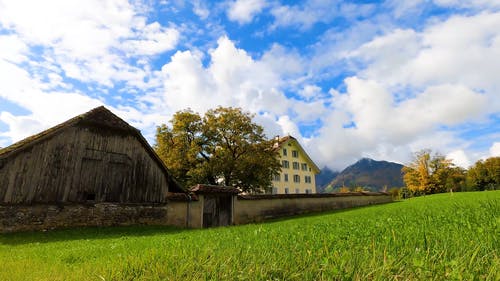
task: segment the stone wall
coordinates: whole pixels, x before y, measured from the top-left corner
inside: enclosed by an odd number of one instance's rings
[[[84,204],[50,205],[45,204],[33,205],[0,205],[0,233],[16,232],[21,231],[37,231],[68,227],[91,226],[140,225],[138,224],[153,225],[169,225],[169,220],[167,219],[168,209],[167,204],[127,204],[99,203],[97,204]]]
[[[278,195],[241,195],[235,200],[234,215],[234,224],[243,224],[255,222],[259,222],[270,219],[314,212],[318,212],[362,206],[392,202],[392,198],[389,194],[383,193],[372,193],[365,192],[361,193],[316,194],[300,194]]]
[[[169,197],[168,204],[122,204],[108,203],[51,205],[47,204],[29,205],[0,205],[0,233],[24,231],[39,231],[59,228],[89,226],[142,225],[169,225],[186,228],[203,228],[203,210],[204,194],[190,196],[177,194]],[[318,212],[392,202],[392,197],[385,193],[341,193],[339,194],[300,194],[278,195],[238,195],[233,201],[233,209],[232,224],[242,224],[264,221],[270,219],[314,212]]]

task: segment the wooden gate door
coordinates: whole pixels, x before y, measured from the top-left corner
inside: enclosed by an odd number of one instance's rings
[[[227,195],[216,196],[212,195],[204,195],[203,220],[203,228],[218,226],[226,226],[231,224],[232,210],[232,197]]]

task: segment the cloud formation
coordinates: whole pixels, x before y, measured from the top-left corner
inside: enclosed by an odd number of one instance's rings
[[[266,1],[262,0],[237,0],[233,2],[229,2],[229,8],[227,13],[229,20],[236,21],[240,24],[245,24],[251,22],[256,15],[266,6]]]
[[[500,59],[500,7],[496,1],[388,1],[364,4],[332,0],[313,0],[292,4],[282,1],[240,0],[219,3],[174,1],[166,3],[158,2],[117,0],[105,1],[48,1],[0,0],[0,131],[0,146],[4,146],[103,103],[142,131],[150,141],[154,139],[155,126],[168,121],[174,112],[189,108],[201,113],[220,105],[240,107],[255,114],[255,120],[264,126],[268,136],[291,134],[298,138],[318,164],[340,169],[362,157],[369,157],[407,163],[415,150],[431,148],[453,159],[457,165],[466,166],[481,158],[498,154],[499,100],[500,82],[496,74]],[[440,13],[432,14],[433,9],[439,9]]]

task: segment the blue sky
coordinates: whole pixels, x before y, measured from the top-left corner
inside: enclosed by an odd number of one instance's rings
[[[190,108],[200,113],[218,106],[235,106],[256,114],[255,121],[264,126],[268,136],[291,134],[299,139],[314,160],[321,166],[341,169],[362,157],[407,163],[415,151],[428,147],[453,159],[456,164],[466,167],[481,158],[500,155],[500,2],[496,0],[440,0],[334,1],[330,0],[288,1],[241,0],[235,1],[148,1],[96,0],[78,1],[60,0],[40,1],[0,0],[0,148],[103,104],[140,130],[152,144],[156,125],[168,122],[175,111]]]

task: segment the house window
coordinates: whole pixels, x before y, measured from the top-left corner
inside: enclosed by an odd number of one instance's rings
[[[289,194],[289,188],[285,187],[285,194]]]
[[[292,157],[297,158],[298,158],[298,151],[296,150],[292,150]]]
[[[300,176],[298,175],[294,175],[293,177],[293,181],[296,183],[300,183]]]
[[[306,189],[306,194],[312,194],[312,189]]]
[[[307,164],[305,163],[301,163],[301,170],[306,171],[307,171]]]
[[[289,166],[289,161],[285,160],[282,160],[282,164],[283,168],[287,168],[288,170]]]
[[[278,188],[277,187],[273,187],[272,192],[272,194],[277,194],[278,192]]]
[[[283,156],[287,156],[287,149],[285,148],[284,147],[282,151],[283,155]]]
[[[309,176],[305,176],[304,180],[306,184],[307,183],[311,183],[311,177]]]
[[[287,182],[289,181],[288,176],[288,174],[284,174],[284,181]]]
[[[280,174],[276,174],[275,176],[274,174],[274,181],[280,181]]]
[[[296,192],[297,194],[301,192],[300,191],[299,188],[296,188],[295,190],[295,194]]]
[[[295,170],[299,170],[299,163],[297,162],[293,162],[293,169]]]

